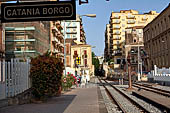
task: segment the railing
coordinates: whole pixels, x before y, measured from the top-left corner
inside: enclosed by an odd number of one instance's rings
[[[155,64],[154,66],[154,70],[152,70],[150,74],[147,76],[150,78],[152,78],[156,81],[169,82],[170,82],[170,68],[158,68]]]
[[[29,75],[30,69],[30,60],[28,59],[27,58],[26,62],[20,62],[19,59],[11,59],[11,61],[9,62],[5,62],[5,60],[1,61],[0,62],[0,99],[4,99],[8,97],[13,97],[20,93],[21,93],[26,90],[30,88],[31,87]]]

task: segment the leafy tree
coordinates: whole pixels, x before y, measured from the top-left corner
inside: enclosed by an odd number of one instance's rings
[[[35,98],[40,99],[40,100],[45,98],[45,97],[58,95],[61,88],[61,79],[63,72],[64,66],[60,59],[49,55],[51,54],[47,52],[46,54],[38,56],[39,57],[33,58],[31,59],[31,63],[30,76],[32,80],[32,92]]]
[[[100,67],[99,62],[98,58],[96,58],[96,56],[94,52],[92,52],[92,64],[94,65],[95,69],[95,73],[96,75],[96,71],[99,70],[99,65]]]

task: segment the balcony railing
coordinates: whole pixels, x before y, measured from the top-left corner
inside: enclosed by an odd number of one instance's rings
[[[111,29],[120,29],[122,27],[118,26],[120,27],[114,27]]]
[[[69,25],[71,26],[67,26],[67,28],[77,28],[77,26],[75,25]]]
[[[120,19],[121,16],[112,16],[111,19]]]
[[[149,18],[143,17],[142,20],[145,21]]]
[[[113,40],[121,40],[121,37],[114,37]]]
[[[120,21],[113,21],[112,24],[120,24],[122,22]]]
[[[68,31],[65,33],[70,34],[77,34],[77,31],[69,31],[68,33]]]
[[[128,19],[135,19],[135,16],[133,15],[129,15],[125,17]]]
[[[127,24],[134,24],[136,22],[134,21],[127,21]]]
[[[120,35],[122,33],[120,32],[115,32],[110,34],[116,35]]]

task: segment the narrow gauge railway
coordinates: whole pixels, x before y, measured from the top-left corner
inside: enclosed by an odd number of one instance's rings
[[[136,87],[140,89],[143,89],[147,91],[148,91],[162,95],[168,97],[170,97],[170,91],[165,90],[158,88],[152,87],[151,85],[147,84],[146,84],[133,83],[133,85],[131,86]]]
[[[114,86],[109,83],[105,80],[101,80],[99,77],[100,84],[101,83],[111,98],[111,100],[112,98],[115,104],[116,102],[116,104],[123,113],[150,113],[150,111],[149,111],[139,104],[125,94],[119,90]],[[114,95],[111,93],[114,92]],[[117,95],[117,99],[116,97]]]

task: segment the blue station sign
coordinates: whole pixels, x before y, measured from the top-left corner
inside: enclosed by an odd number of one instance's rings
[[[76,7],[75,0],[70,0],[72,1],[54,1],[36,2],[28,2],[10,3],[2,3],[1,6],[1,21],[2,23],[9,22],[17,22],[34,21],[47,21],[64,20],[75,20],[76,18]]]

